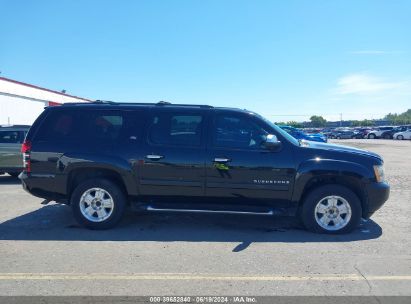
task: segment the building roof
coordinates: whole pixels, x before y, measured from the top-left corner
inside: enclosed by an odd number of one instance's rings
[[[83,102],[89,102],[93,100],[85,98],[63,93],[58,91],[47,89],[42,87],[11,79],[3,77],[0,77],[0,93],[26,97],[38,100],[50,101],[60,103]]]

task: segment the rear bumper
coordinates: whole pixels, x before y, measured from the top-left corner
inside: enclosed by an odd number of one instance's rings
[[[36,175],[28,174],[24,171],[20,173],[19,178],[21,180],[23,189],[34,196],[50,200],[57,200],[61,201],[67,198],[64,195],[55,191],[55,180],[54,175]]]
[[[390,187],[387,183],[383,182],[384,183],[378,183],[374,182],[367,185],[366,184],[367,198],[367,202],[366,211],[365,209],[363,215],[366,219],[367,218],[371,217],[373,213],[374,213],[383,206],[384,203],[388,200],[390,191]]]

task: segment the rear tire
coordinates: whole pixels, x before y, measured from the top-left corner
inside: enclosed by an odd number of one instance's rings
[[[94,229],[99,230],[112,228],[120,221],[124,213],[126,205],[126,199],[125,195],[119,186],[107,179],[92,179],[80,183],[75,189],[71,197],[71,205],[75,219],[82,225],[90,229]]]
[[[310,192],[304,201],[301,210],[301,219],[304,225],[308,230],[316,233],[335,234],[342,234],[352,232],[359,224],[361,219],[362,211],[361,203],[356,194],[346,187],[338,185],[326,185],[317,188]]]
[[[368,137],[370,139],[376,139],[376,135],[374,134],[369,134]]]
[[[402,135],[398,135],[397,138],[399,140],[404,140],[404,136]]]

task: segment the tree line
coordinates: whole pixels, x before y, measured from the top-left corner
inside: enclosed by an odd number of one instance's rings
[[[398,114],[394,113],[394,114],[390,113],[384,116],[384,120],[390,121],[390,124],[394,125],[411,124],[411,109],[409,109],[402,113]],[[321,116],[314,115],[310,117],[310,125],[313,127],[326,127],[327,120]],[[351,120],[351,126],[355,127],[358,126],[374,126],[376,120],[365,119],[363,120]],[[282,125],[288,125],[296,128],[300,128],[305,127],[303,123],[295,121],[290,121],[286,122],[277,122],[277,124]]]

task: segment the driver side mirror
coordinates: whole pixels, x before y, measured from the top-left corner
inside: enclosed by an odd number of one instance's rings
[[[281,142],[278,139],[276,135],[270,134],[268,134],[267,133],[266,138],[263,144],[267,149],[272,150],[279,148],[281,146]]]

